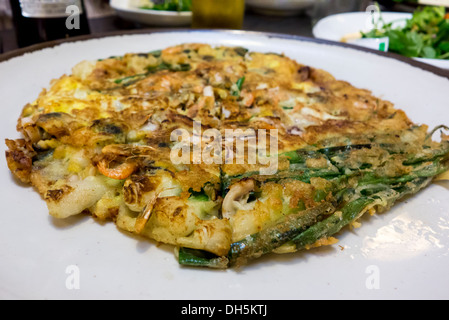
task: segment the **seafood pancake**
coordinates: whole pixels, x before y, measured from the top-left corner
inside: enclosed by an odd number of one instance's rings
[[[240,47],[217,47],[195,43],[181,45],[147,53],[134,53],[93,61],[83,61],[74,67],[71,74],[56,79],[23,109],[16,128],[23,136],[15,140],[7,139],[7,163],[14,176],[35,188],[46,202],[49,214],[59,219],[82,213],[92,215],[95,219],[113,221],[120,229],[175,246],[179,264],[223,268],[232,267],[271,252],[284,253],[335,243],[337,234],[348,225],[356,225],[363,214],[385,211],[405,196],[414,194],[431,183],[434,177],[448,170],[449,140],[443,133],[439,142],[432,140],[433,133],[444,126],[431,130],[427,126],[414,124],[403,111],[395,108],[392,103],[373,96],[369,90],[356,88],[324,71],[301,64],[281,54],[252,52]]]

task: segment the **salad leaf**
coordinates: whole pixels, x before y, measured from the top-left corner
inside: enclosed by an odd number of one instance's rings
[[[405,20],[405,27],[393,27],[393,22],[386,24],[381,17],[380,21],[384,25],[381,27],[377,26],[372,30],[366,33],[362,32],[362,37],[367,38],[374,38],[389,37],[389,51],[409,57],[417,57],[435,59],[449,59],[449,16],[446,12],[446,7],[425,6],[415,10],[411,19]]]
[[[142,6],[139,8],[144,9],[152,10],[165,11],[191,11],[191,0],[166,0],[162,1],[160,1],[154,2],[152,1],[147,5]]]

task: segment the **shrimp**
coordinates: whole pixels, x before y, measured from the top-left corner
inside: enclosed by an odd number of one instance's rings
[[[159,195],[155,192],[154,191],[150,200],[147,204],[144,209],[138,216],[135,223],[135,230],[137,233],[141,233],[150,217],[154,206]]]
[[[245,92],[247,91],[243,92],[242,91],[243,102],[244,106],[249,107],[254,103],[255,99],[254,94],[250,92]]]
[[[129,162],[125,162],[114,168],[109,168],[109,162],[105,159],[103,159],[98,162],[97,167],[101,174],[102,174],[112,179],[121,180],[128,178],[137,168],[137,165],[133,163]]]

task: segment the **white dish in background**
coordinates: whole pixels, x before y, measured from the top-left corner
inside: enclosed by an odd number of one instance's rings
[[[369,13],[363,12],[351,12],[349,13],[336,14],[324,18],[317,22],[313,29],[313,34],[315,38],[341,42],[346,35],[354,35],[362,31],[369,31],[367,25],[369,26],[370,17]],[[413,14],[407,13],[383,12],[382,14],[383,20],[387,23],[398,21],[392,27],[399,27],[404,25],[404,21],[411,18]],[[413,58],[413,59],[444,69],[449,69],[449,60],[417,58]]]
[[[180,267],[174,257],[172,247],[163,245],[119,231],[112,222],[103,224],[83,215],[59,221],[50,217],[45,203],[35,191],[16,183],[7,167],[4,155],[6,147],[2,142],[0,149],[0,178],[2,211],[0,218],[0,299],[154,299],[221,300],[382,299],[447,299],[449,284],[449,218],[448,185],[435,183],[406,201],[399,203],[388,212],[363,219],[361,229],[346,230],[337,236],[340,242],[336,245],[285,255],[268,255],[239,270],[215,270]],[[308,39],[259,33],[186,30],[116,36],[70,42],[34,51],[0,62],[0,96],[2,100],[2,116],[0,120],[0,140],[17,138],[16,123],[23,106],[36,98],[43,88],[48,86],[51,80],[70,73],[72,66],[83,60],[92,60],[134,52],[148,52],[187,42],[208,43],[212,45],[243,46],[253,51],[281,53],[306,65],[326,70],[339,79],[347,81],[357,87],[369,89],[375,95],[392,102],[407,113],[412,121],[434,127],[448,121],[447,110],[447,93],[449,89],[449,79],[431,71],[432,67],[410,60],[415,65],[374,53]],[[79,290],[70,286],[76,270],[79,271]],[[24,79],[23,75],[31,71],[35,76]]]
[[[284,15],[284,16],[297,14],[313,6],[316,0],[246,0],[245,2],[248,7],[254,11],[262,14],[273,15]]]
[[[110,0],[110,6],[116,11],[117,15],[124,19],[148,25],[156,26],[173,27],[189,26],[191,24],[192,14],[190,11],[186,12],[164,11],[141,9],[133,5],[133,0]]]

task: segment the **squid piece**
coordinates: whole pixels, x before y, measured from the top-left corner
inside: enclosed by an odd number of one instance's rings
[[[246,198],[250,195],[248,194],[255,189],[255,182],[251,179],[247,179],[249,180],[244,180],[232,185],[229,191],[223,201],[222,214],[224,218],[231,218],[237,211],[241,206],[240,201],[245,201],[245,196]]]

